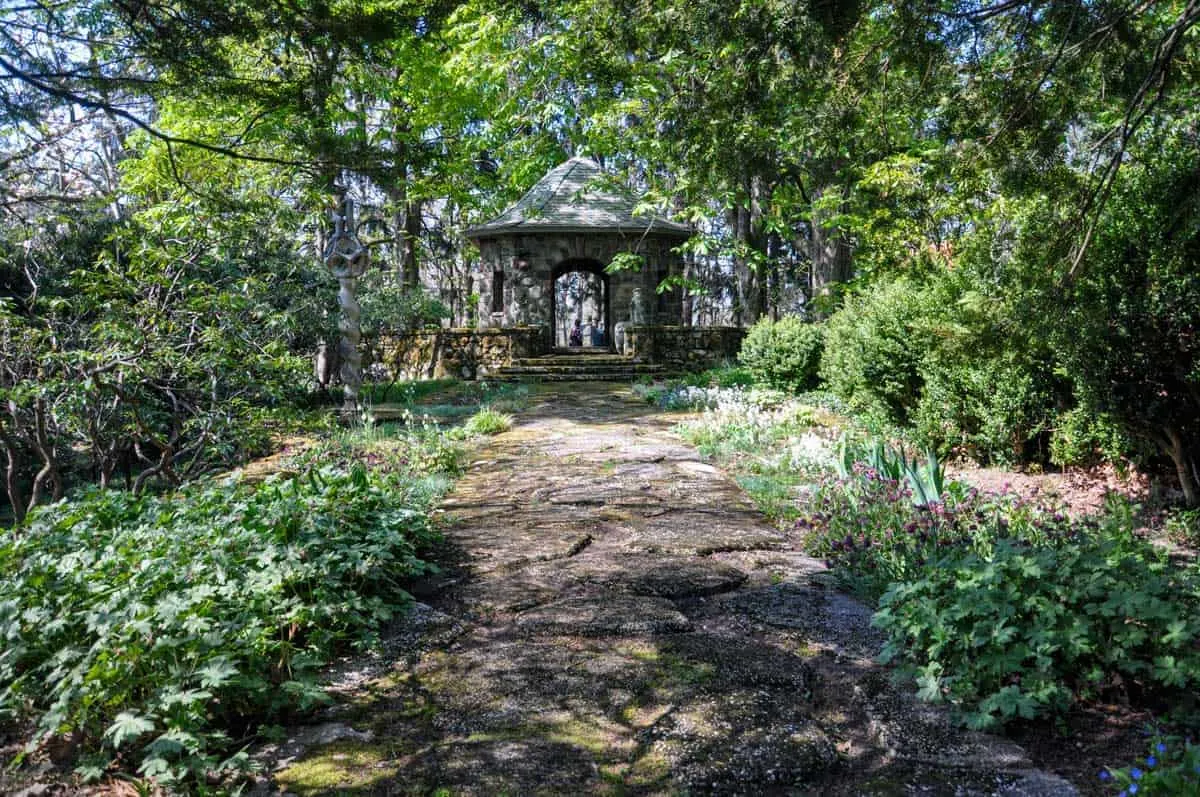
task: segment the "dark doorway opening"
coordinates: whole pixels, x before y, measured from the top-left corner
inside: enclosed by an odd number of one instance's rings
[[[552,272],[553,299],[551,303],[551,321],[554,348],[575,349],[611,349],[611,324],[609,278],[599,261],[583,259],[572,259],[559,264]],[[578,320],[578,336],[574,342],[572,332],[575,328]]]
[[[493,272],[493,278],[491,304],[490,312],[494,314],[504,312],[504,272],[498,269]]]

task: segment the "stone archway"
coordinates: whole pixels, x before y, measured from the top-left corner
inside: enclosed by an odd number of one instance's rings
[[[611,291],[610,276],[599,261],[586,258],[570,258],[558,264],[551,272],[550,289],[550,305],[551,339],[555,348],[567,347],[567,334],[577,316],[586,324],[590,318],[602,325],[605,337],[604,349],[610,349],[612,337]]]

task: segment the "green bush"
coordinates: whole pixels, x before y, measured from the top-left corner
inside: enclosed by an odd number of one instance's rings
[[[1133,536],[1131,512],[1116,512],[1098,533],[1036,546],[1002,538],[989,550],[954,546],[915,575],[892,585],[883,596],[874,622],[889,636],[882,658],[903,661],[915,676],[924,699],[951,702],[969,725],[979,728],[1066,711],[1078,697],[1096,694],[1120,682],[1154,688],[1194,689],[1200,682],[1200,619],[1196,612],[1200,599],[1196,574],[1173,569],[1159,551]]]
[[[1055,374],[1052,355],[1011,318],[1005,298],[989,294],[996,287],[965,269],[927,274],[920,283],[907,278],[875,286],[850,300],[829,321],[821,373],[829,389],[843,398],[874,426],[905,428],[922,445],[943,455],[962,454],[981,462],[1016,463],[1047,460],[1046,439],[1054,423],[1056,408],[1069,400],[1069,386]]]
[[[916,438],[923,444],[943,452],[964,455],[978,462],[1009,466],[1030,461],[1044,462],[1048,452],[1038,449],[1055,418],[1055,390],[1050,363],[1033,360],[1012,337],[1007,338],[1008,350],[995,350],[994,345],[1000,333],[993,328],[985,326],[966,335],[966,339],[948,346],[945,341],[925,358],[920,367],[923,388],[912,418]]]
[[[233,480],[190,486],[169,495],[137,497],[120,491],[95,492],[41,509],[30,517],[26,530],[0,533],[0,714],[32,719],[37,732],[29,748],[60,734],[77,734],[88,752],[79,771],[96,778],[112,765],[140,761],[139,772],[164,783],[245,765],[245,754],[229,754],[261,725],[314,705],[323,698],[314,676],[340,646],[373,642],[374,629],[409,602],[403,580],[431,569],[419,556],[434,535],[425,513],[434,495],[423,481],[399,475],[378,475],[357,464],[347,469],[324,468],[271,478],[257,487]]]
[[[488,408],[483,408],[468,419],[463,426],[464,431],[470,435],[482,436],[499,434],[511,428],[514,419],[511,415]]]
[[[1070,523],[1058,507],[1023,501],[1014,496],[982,493],[953,482],[941,484],[933,478],[932,467],[918,468],[917,479],[933,481],[926,491],[935,486],[943,499],[939,502],[917,501],[907,467],[894,479],[860,460],[849,475],[823,478],[804,505],[796,527],[805,538],[806,550],[827,560],[839,582],[863,598],[874,602],[894,584],[919,577],[950,548],[989,553],[999,539],[1041,544],[1070,535]]]
[[[375,285],[370,278],[363,287],[361,298],[361,328],[365,334],[398,334],[440,324],[443,319],[450,318],[452,314],[445,304],[431,296],[422,289],[415,290],[398,285],[382,277],[383,281]]]
[[[791,315],[775,321],[765,318],[759,321],[748,331],[739,355],[739,360],[756,382],[795,393],[815,388],[818,383],[818,371],[823,343],[823,327]]]
[[[827,323],[819,374],[829,390],[848,402],[851,408],[877,421],[902,426],[907,425],[911,413],[917,404],[923,383],[920,366],[932,343],[926,325],[928,315],[919,286],[906,279],[874,285],[864,292],[848,298],[845,304]]]
[[[1140,447],[1111,416],[1082,408],[1077,408],[1058,416],[1056,425],[1050,439],[1050,461],[1061,467],[1076,466],[1091,466],[1106,462],[1120,463],[1131,454],[1141,459]]]

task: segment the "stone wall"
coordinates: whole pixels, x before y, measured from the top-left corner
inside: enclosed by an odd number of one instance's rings
[[[443,329],[365,339],[364,367],[378,371],[381,377],[414,380],[453,378],[470,380],[495,377],[501,368],[519,359],[541,356],[549,352],[551,345],[550,330],[544,326],[488,329]],[[663,364],[673,371],[702,370],[735,360],[745,334],[745,329],[730,327],[701,327],[624,325],[621,353],[638,361]]]
[[[639,289],[649,300],[647,322],[678,323],[681,317],[681,293],[677,288],[657,295],[656,288],[662,279],[682,272],[682,260],[674,249],[680,242],[678,237],[656,234],[632,235],[599,231],[586,233],[545,233],[486,237],[479,240],[480,260],[475,276],[475,289],[480,297],[479,317],[501,327],[526,324],[534,326],[551,324],[555,270],[565,264],[593,264],[607,285],[611,317],[604,319],[609,329],[619,322],[630,322],[634,291]],[[644,266],[636,270],[624,270],[609,274],[602,271],[618,253],[636,253],[644,258]],[[503,295],[493,298],[493,290],[500,286]]]
[[[423,380],[449,378],[466,379],[481,379],[494,376],[502,366],[511,364],[515,359],[538,356],[549,350],[549,330],[540,326],[498,329],[447,329],[423,331],[395,336],[384,336],[367,341],[368,356],[365,361],[389,376],[405,380]]]
[[[734,327],[634,326],[625,326],[623,345],[619,352],[643,361],[666,365],[672,370],[685,371],[702,370],[734,361],[739,353],[746,330]]]

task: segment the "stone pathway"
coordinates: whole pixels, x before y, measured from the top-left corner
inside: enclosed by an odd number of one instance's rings
[[[326,723],[276,749],[276,787],[295,793],[494,795],[681,794],[1072,795],[1075,789],[1057,777],[1035,771],[1020,748],[996,738],[963,732],[889,682],[886,672],[871,662],[880,642],[869,627],[870,610],[832,588],[823,564],[799,553],[793,541],[764,522],[735,484],[669,432],[677,418],[655,413],[619,386],[592,384],[541,391],[513,430],[490,441],[446,502],[448,554],[454,563],[441,578],[418,587],[423,604],[390,635],[387,655],[341,674],[342,700]]]

